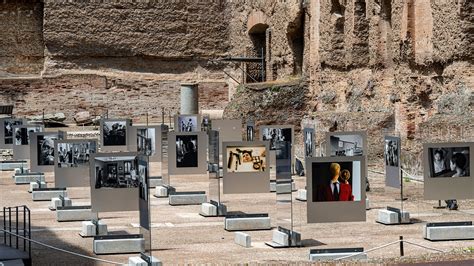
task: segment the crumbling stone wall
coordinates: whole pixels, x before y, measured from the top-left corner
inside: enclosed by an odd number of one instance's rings
[[[10,73],[16,74],[31,73],[39,73],[43,66],[43,51],[44,49],[42,33],[43,29],[43,4],[39,1],[20,1],[9,0],[0,2],[0,76]]]

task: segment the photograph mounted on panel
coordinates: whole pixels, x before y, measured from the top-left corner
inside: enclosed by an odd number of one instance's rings
[[[361,201],[361,191],[357,189],[353,192],[353,184],[357,187],[360,186],[361,181],[361,168],[360,161],[347,161],[345,162],[314,162],[312,165],[312,171],[313,197],[312,196],[313,202],[330,201]]]
[[[198,167],[198,135],[177,135],[176,138],[176,168],[183,168]]]
[[[12,145],[13,144],[14,134],[14,126],[22,125],[23,124],[23,120],[19,119],[4,119],[3,122],[4,142],[4,144],[8,145]]]
[[[120,121],[110,121],[104,120],[102,126],[103,142],[103,146],[123,146],[127,145],[126,138],[127,140],[127,122],[126,120]]]
[[[147,162],[143,160],[139,160],[138,163],[138,168],[139,188],[139,198],[145,201],[148,201],[149,197],[148,175],[148,171]]]
[[[249,141],[254,141],[255,139],[255,122],[251,120],[248,120],[246,126],[246,140]]]
[[[68,168],[89,167],[90,154],[97,152],[96,141],[85,141],[83,142],[65,142],[57,144],[58,160],[58,168]]]
[[[59,135],[51,135],[47,134],[49,135],[37,135],[37,150],[38,166],[43,166],[54,165],[54,151],[55,153],[54,145],[54,141],[60,139]]]
[[[332,133],[329,140],[330,146],[330,156],[360,156],[364,154],[364,137],[360,134],[344,134]]]
[[[138,162],[136,156],[110,156],[102,157],[98,154],[90,166],[94,168],[95,189],[132,188],[136,188],[139,186],[138,169]]]
[[[314,139],[314,129],[312,128],[304,128],[303,132],[304,136],[304,149],[305,157],[313,157],[314,155],[315,140]]]
[[[177,132],[193,132],[200,131],[199,117],[198,115],[178,115],[177,120]]]
[[[470,176],[470,149],[468,145],[464,147],[448,147],[430,148],[428,149],[430,170],[430,177],[433,178],[464,177]]]
[[[266,126],[261,128],[262,140],[265,141],[269,141],[270,145],[270,150],[277,150],[282,147],[281,144],[283,141],[292,142],[292,128],[286,128],[274,127]]]
[[[307,200],[307,217],[308,223],[337,222],[366,221],[366,216],[365,189],[363,189],[363,183],[365,186],[366,160],[366,156],[350,156],[345,157],[306,157],[308,199]]]
[[[400,146],[399,139],[390,138],[386,138],[385,141],[384,155],[385,161],[385,165],[388,166],[397,167],[399,166],[400,152]]]
[[[262,172],[266,171],[266,147],[264,146],[257,147],[253,146],[227,146],[225,151],[228,155],[227,162],[227,172],[238,173],[243,173]]]
[[[36,126],[22,126],[20,127],[14,127],[14,133],[15,137],[14,138],[14,145],[20,146],[23,145],[29,145],[30,143],[30,134],[33,133],[41,132],[43,128]]]
[[[149,156],[154,156],[156,153],[156,128],[138,128],[137,131],[137,151],[141,154],[142,154]]]

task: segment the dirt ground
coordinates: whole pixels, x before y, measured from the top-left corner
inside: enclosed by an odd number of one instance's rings
[[[423,239],[422,234],[423,227],[427,222],[472,221],[474,210],[473,201],[460,200],[460,210],[454,211],[433,208],[439,202],[423,200],[423,184],[415,181],[405,182],[405,194],[408,200],[403,203],[403,209],[410,212],[413,223],[406,225],[397,225],[387,226],[375,222],[378,210],[391,206],[400,208],[399,190],[384,187],[384,175],[370,171],[371,192],[367,193],[371,208],[367,211],[366,222],[311,224],[306,224],[306,203],[293,200],[293,214],[294,230],[300,232],[305,246],[300,248],[276,249],[266,246],[265,242],[271,240],[272,230],[246,232],[252,237],[252,248],[244,248],[234,243],[234,233],[225,231],[223,217],[205,218],[199,215],[200,206],[170,206],[167,199],[151,197],[152,235],[152,254],[166,264],[251,264],[310,264],[308,260],[309,249],[317,248],[363,247],[366,251],[398,240],[401,235],[408,241],[431,248],[444,251],[444,253],[405,243],[404,248],[405,256],[400,258],[399,243],[369,252],[369,262],[376,264],[386,264],[437,261],[452,261],[447,264],[460,264],[450,260],[473,260],[474,241],[455,241],[433,242]],[[0,206],[27,205],[31,210],[33,238],[47,244],[82,254],[125,264],[133,254],[100,256],[94,255],[92,251],[92,238],[80,238],[81,222],[56,222],[55,212],[48,209],[49,202],[33,202],[26,185],[15,185],[11,171],[0,172]],[[289,226],[290,204],[276,204],[276,193],[259,194],[222,195],[221,199],[230,211],[257,212],[268,212],[272,220],[272,226]],[[99,265],[103,264],[79,257],[33,245],[33,265]],[[106,222],[111,234],[117,234],[122,232],[139,233],[139,219],[138,212],[117,212],[113,213],[100,213],[99,217]],[[171,176],[171,184],[179,191],[209,190],[208,176]],[[86,188],[68,188],[68,195],[73,201],[73,205],[90,205],[90,190]],[[305,177],[295,177],[296,188],[305,188]],[[45,177],[50,184],[54,182],[53,174],[49,173]],[[472,261],[464,261],[469,265]]]

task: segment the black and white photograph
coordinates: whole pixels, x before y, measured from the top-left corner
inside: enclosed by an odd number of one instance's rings
[[[203,131],[208,132],[210,129],[211,131],[212,126],[211,124],[212,122],[209,116],[208,115],[204,115],[206,116],[203,116],[202,123],[202,127]]]
[[[314,129],[310,128],[304,128],[303,132],[304,136],[304,147],[305,157],[313,157],[314,155]]]
[[[249,141],[254,141],[255,127],[255,123],[252,121],[247,121],[246,130],[246,140]]]
[[[397,140],[389,139],[385,139],[385,147],[384,152],[385,162],[386,166],[391,166],[398,167],[399,165],[399,144]]]
[[[14,131],[15,137],[15,145],[29,145],[30,141],[30,133],[40,132],[41,129],[38,127],[22,127],[18,128],[15,128],[15,133]]]
[[[143,200],[148,201],[148,184],[147,167],[146,162],[143,161],[139,161],[138,167],[139,185],[139,198]]]
[[[138,166],[138,162],[136,156],[121,156],[117,157],[95,157],[94,163],[90,166],[95,168],[95,189],[108,188],[137,188],[139,185]]]
[[[88,167],[89,163],[90,155],[96,152],[96,142],[82,142],[80,143],[59,143],[57,147],[58,157],[58,168],[84,167]]]
[[[178,132],[194,132],[199,131],[198,128],[198,117],[195,115],[182,115],[178,116]]]
[[[156,135],[155,128],[141,128],[137,129],[137,151],[141,154],[147,155],[148,156],[152,156],[156,154]]]
[[[24,124],[23,123],[22,120],[9,119],[5,119],[4,122],[4,144],[13,144],[13,126],[20,125]]]
[[[290,159],[291,157],[292,130],[291,128],[279,128],[264,127],[262,130],[262,141],[269,141],[270,150],[274,150],[276,155],[276,159],[279,160]]]
[[[182,136],[176,136],[176,168],[194,167],[198,167],[198,135],[184,135]]]
[[[359,156],[363,155],[363,136],[358,134],[350,135],[339,135],[330,135],[330,148],[331,146],[330,156]]]
[[[55,153],[54,145],[54,141],[59,139],[59,136],[47,135],[38,135],[37,138],[37,151],[38,165],[41,166],[54,165],[54,151]]]
[[[463,177],[470,176],[470,148],[466,146],[467,147],[449,147],[429,148],[429,157],[430,173],[430,177],[436,178],[459,177]]]
[[[125,121],[104,121],[103,124],[103,145],[106,146],[126,146],[127,122]]]

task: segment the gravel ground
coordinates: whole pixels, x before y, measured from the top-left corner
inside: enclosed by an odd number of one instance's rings
[[[375,222],[377,211],[388,206],[400,207],[399,191],[391,188],[385,188],[383,175],[371,171],[369,175],[372,191],[367,193],[371,207],[367,212],[367,222],[310,224],[306,224],[306,203],[293,200],[293,215],[294,229],[302,234],[305,248],[275,249],[266,246],[265,242],[271,240],[272,231],[248,231],[252,238],[252,248],[245,248],[234,244],[234,233],[225,231],[223,218],[205,218],[199,215],[200,206],[170,206],[167,199],[151,198],[152,224],[152,254],[167,264],[247,264],[251,265],[264,264],[309,264],[308,255],[311,248],[363,247],[368,250],[396,241],[402,236],[407,240],[420,245],[444,251],[444,253],[404,243],[405,256],[401,259],[398,243],[369,253],[369,262],[378,265],[391,264],[426,263],[422,265],[474,265],[473,241],[456,241],[430,242],[422,238],[422,226],[428,222],[471,221],[474,213],[473,201],[460,200],[460,210],[434,209],[438,201],[426,201],[422,198],[423,184],[419,182],[404,182],[407,200],[403,204],[403,209],[409,211],[413,220],[412,224],[386,226]],[[12,172],[0,172],[0,206],[13,206],[25,204],[32,210],[33,238],[44,243],[82,254],[121,263],[125,263],[132,254],[121,255],[95,256],[92,251],[92,238],[80,238],[81,222],[57,222],[53,211],[48,210],[49,202],[32,202],[27,185],[15,185],[12,178]],[[275,193],[262,194],[224,195],[220,198],[230,211],[259,212],[268,212],[272,220],[272,226],[289,225],[290,209],[289,205],[277,205]],[[102,263],[33,245],[33,265],[101,265]],[[138,212],[116,212],[112,213],[101,213],[100,217],[106,222],[112,235],[123,232],[140,233],[136,226],[139,222]],[[171,184],[181,191],[209,190],[208,176],[177,176],[171,178]],[[90,191],[86,188],[69,188],[68,193],[74,205],[83,205],[90,204]],[[305,188],[305,177],[295,177],[297,188]],[[46,174],[47,182],[54,182],[53,174]],[[340,262],[337,265],[358,264],[362,265],[368,263]],[[425,264],[447,260],[446,264]],[[327,263],[324,265],[336,265],[336,263]],[[153,167],[152,171],[156,171],[158,167]]]

